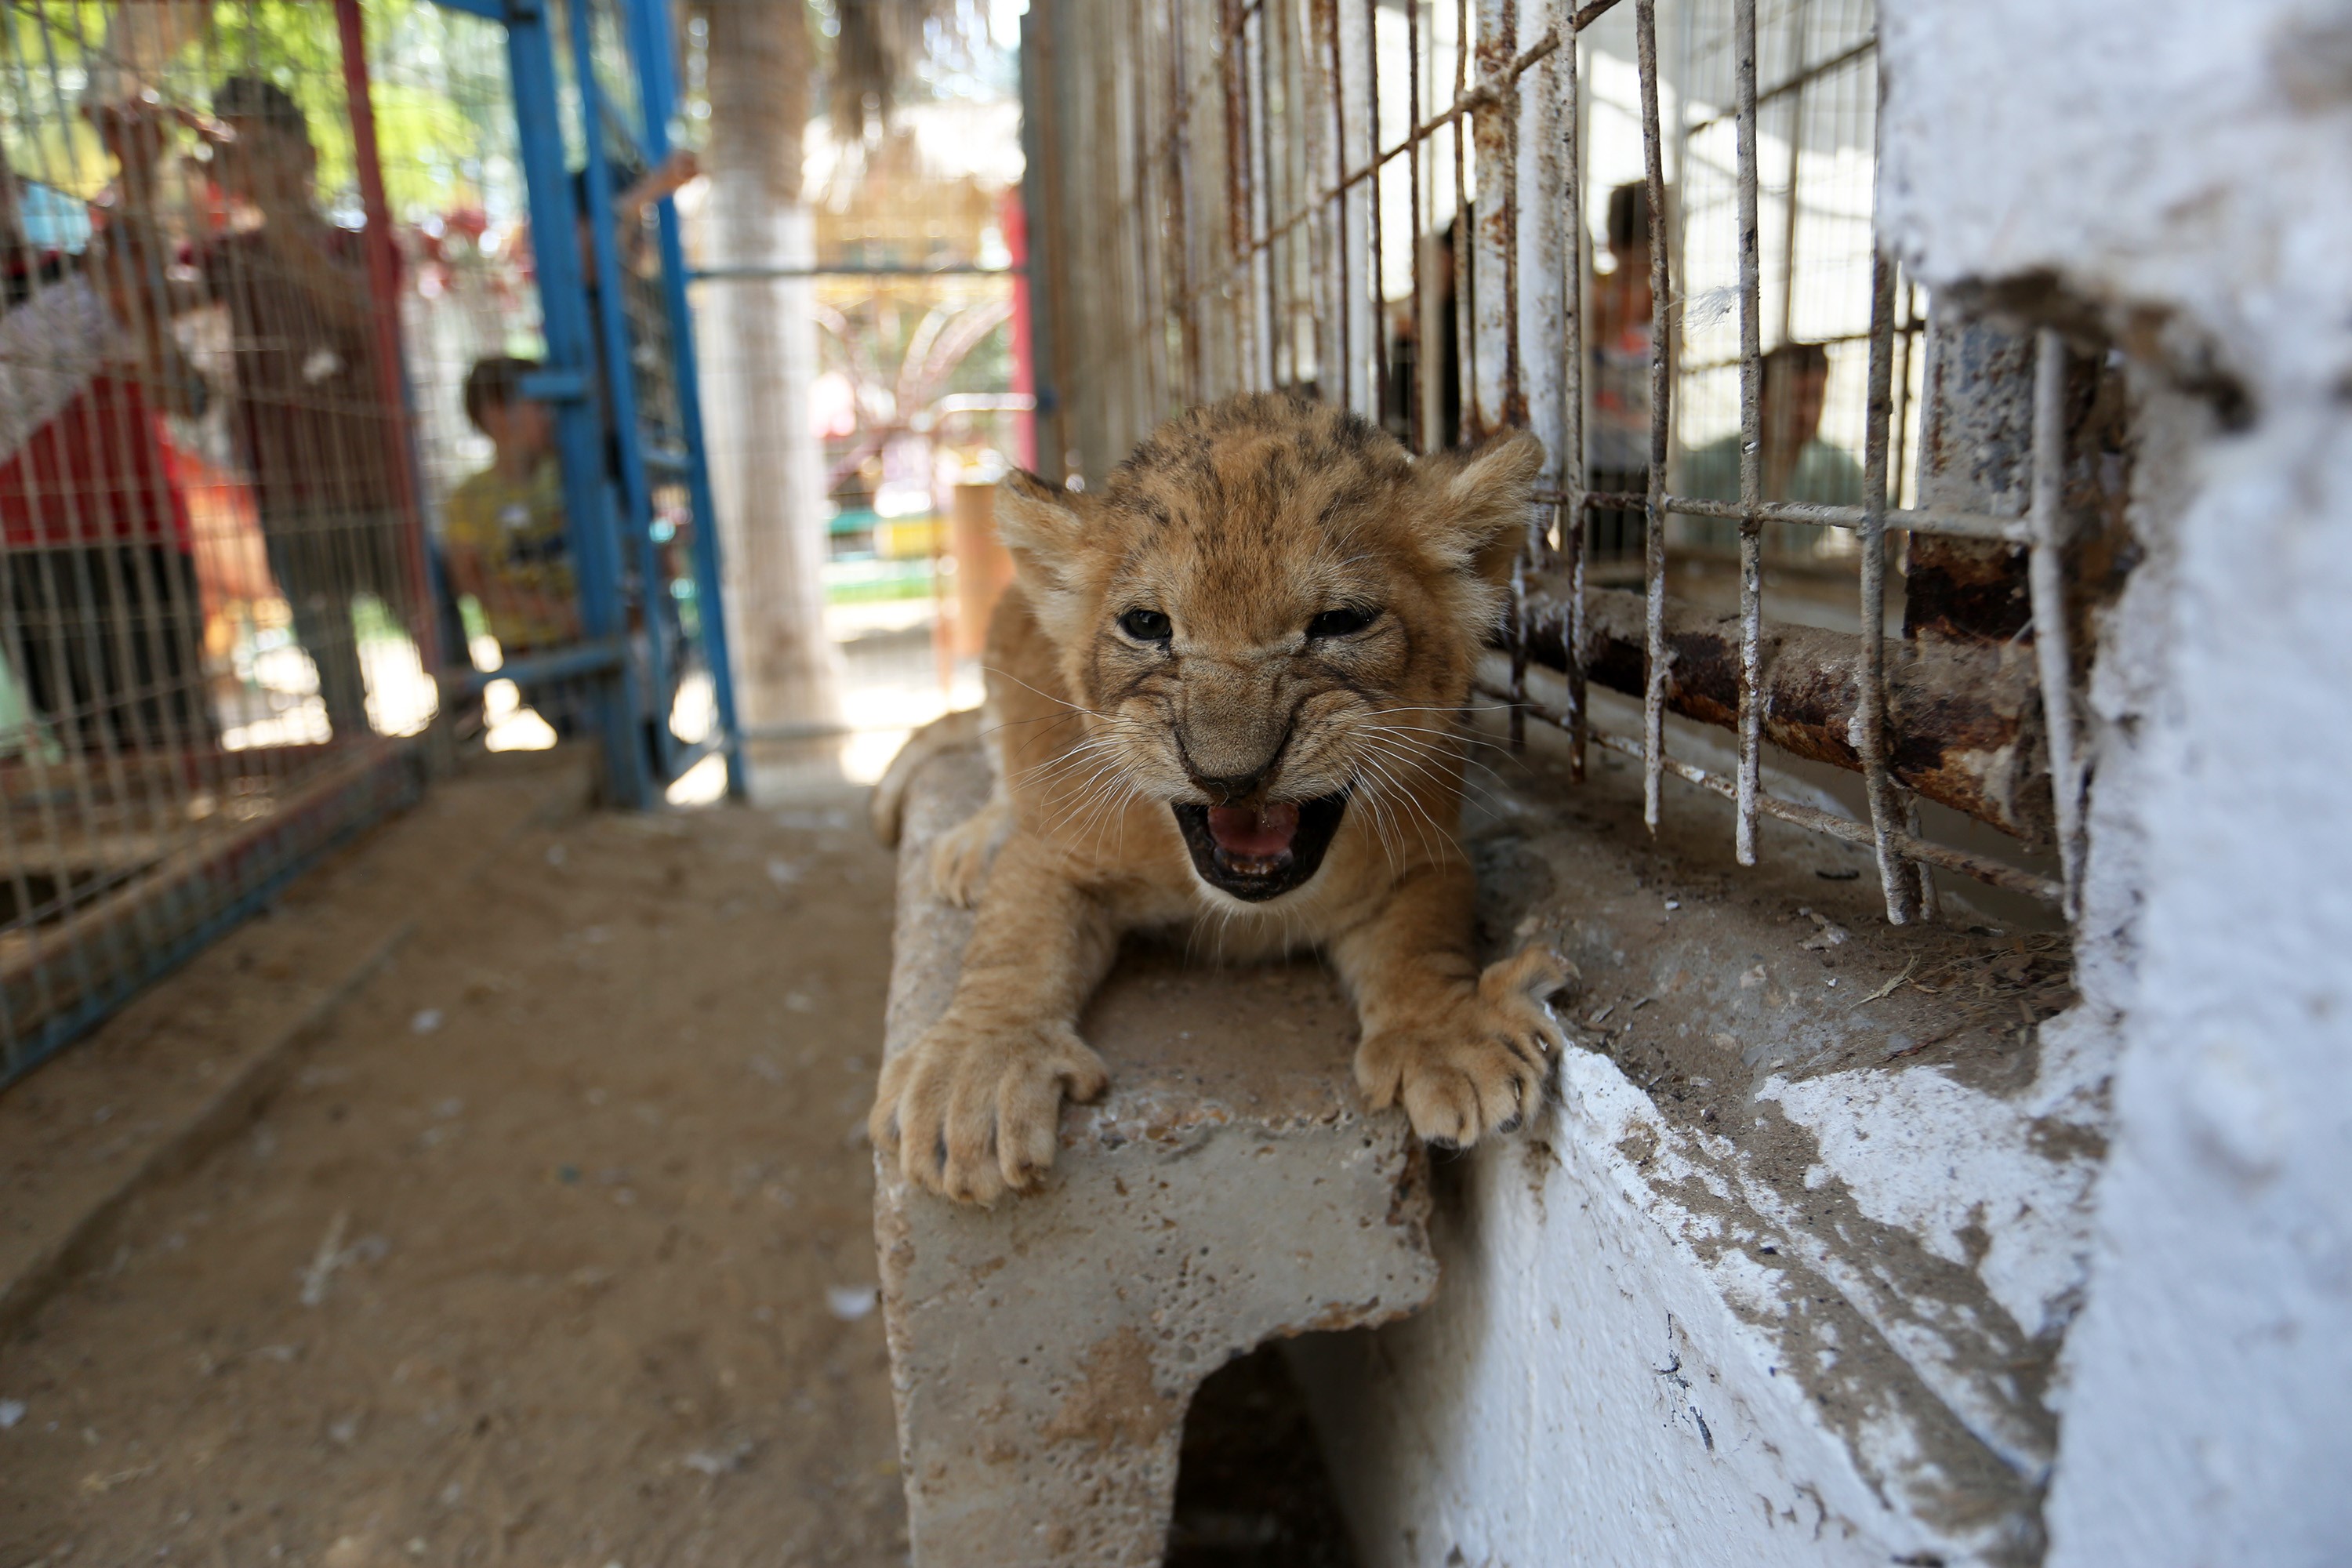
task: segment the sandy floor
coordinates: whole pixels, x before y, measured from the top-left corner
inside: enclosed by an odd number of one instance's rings
[[[136,1198],[110,1260],[64,1288],[0,1349],[0,1568],[167,1562],[354,1568],[493,1563],[558,1568],[905,1563],[906,1545],[870,1230],[870,1157],[858,1134],[877,1062],[889,956],[891,863],[866,834],[861,793],[806,782],[791,804],[643,816],[581,816],[515,840],[478,880],[454,890],[417,868],[459,858],[461,794],[446,791],[374,842],[399,853],[325,875],[371,878],[425,928],[339,1009],[261,1120],[190,1170]],[[1212,1378],[1189,1420],[1170,1568],[1344,1568],[1349,1552],[1295,1391],[1271,1350]],[[231,952],[232,962],[184,971],[79,1052],[72,1087],[122,1105],[126,1076],[223,1052],[221,1033],[255,1026],[235,1000],[239,973],[299,984],[286,960]],[[12,1091],[55,1124],[44,1160],[92,1159],[119,1121],[79,1102],[55,1068]],[[318,966],[333,933],[300,883],[273,920],[231,938]],[[25,1179],[4,1194],[14,1205],[74,1202],[70,1184]],[[762,779],[836,777],[829,766],[777,764]]]
[[[586,817],[525,837],[345,1006],[261,1124],[137,1206],[110,1267],[60,1292],[0,1355],[0,1563],[320,1563],[724,1564],[904,1562],[883,1337],[872,1301],[867,1159],[850,1141],[869,1091],[888,960],[889,868],[844,796],[831,803],[658,818]]]

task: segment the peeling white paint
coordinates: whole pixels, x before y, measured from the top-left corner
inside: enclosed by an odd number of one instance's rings
[[[2099,1095],[2111,1060],[2108,1032],[2077,1016],[2053,1020],[2041,1030],[2042,1066],[2032,1091],[2012,1100],[1958,1083],[1939,1068],[1833,1073],[1794,1081],[1775,1075],[1759,1091],[1816,1137],[1822,1181],[1807,1176],[1809,1188],[1840,1180],[1870,1218],[1911,1233],[1938,1258],[1978,1271],[1993,1296],[2029,1336],[2059,1327],[2081,1286],[2088,1244],[2087,1201],[2099,1164],[2091,1155],[2104,1115]]]

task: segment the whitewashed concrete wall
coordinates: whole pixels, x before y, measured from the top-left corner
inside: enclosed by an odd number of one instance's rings
[[[1302,1345],[1299,1359],[1369,1564],[1948,1563],[2321,1565],[2352,1545],[2352,6],[2340,0],[1885,0],[1882,204],[1889,237],[1946,300],[1976,292],[2019,320],[2095,328],[2132,353],[2141,439],[2133,526],[2146,554],[2103,635],[2093,693],[2097,765],[2079,1006],[2041,1030],[2032,1076],[2001,1081],[1868,1052],[1869,1022],[1815,991],[1821,1026],[1785,1008],[1741,1026],[1739,1058],[1754,1069],[1733,1116],[1710,1125],[1591,1050],[1570,1054],[1559,1109],[1523,1142],[1482,1152],[1444,1174],[1440,1232],[1449,1271],[1437,1309],[1370,1342]],[[1661,872],[1571,825],[1541,839],[1551,889],[1528,917],[1570,928],[1574,909],[1656,897]],[[1769,893],[1716,912],[1680,960],[1757,958],[1767,985],[1819,984]],[[1677,960],[1620,913],[1582,927],[1588,966],[1614,984]]]

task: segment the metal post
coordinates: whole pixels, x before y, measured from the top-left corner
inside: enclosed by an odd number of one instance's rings
[[[587,639],[621,647],[627,629],[621,595],[618,526],[604,473],[601,420],[594,400],[594,364],[592,331],[575,245],[543,242],[536,258],[549,364],[533,393],[553,405],[571,553],[580,595],[583,628]],[[516,14],[508,28],[509,63],[533,232],[545,237],[571,237],[578,226],[562,137],[561,100],[551,43],[543,13]],[[642,807],[652,793],[639,733],[641,721],[633,685],[624,673],[599,679],[593,701],[604,743],[606,791],[615,805]]]
[[[686,474],[695,529],[690,544],[706,659],[709,667],[719,740],[724,748],[730,796],[742,800],[750,791],[748,763],[742,745],[724,605],[724,572],[700,402],[698,366],[680,229],[674,202],[667,197],[657,206],[658,239],[688,468]],[[669,121],[675,110],[677,77],[665,7],[641,0],[626,0],[638,24],[637,74],[646,116],[646,153],[657,163],[669,153]]]
[[[1665,581],[1664,487],[1672,396],[1668,358],[1671,320],[1655,32],[1655,0],[1636,0],[1636,34],[1648,199],[1647,221],[1653,300],[1649,465],[1645,498],[1645,589],[1647,595],[1647,672],[1644,702],[1644,822],[1654,835],[1659,826],[1664,763],[1664,691],[1666,667],[1664,623]]]
[[[1761,500],[1761,393],[1756,0],[1734,0],[1734,44],[1737,78],[1737,162],[1739,286],[1741,448],[1739,465],[1740,500],[1748,510],[1739,522],[1740,628],[1738,752],[1736,809],[1736,858],[1741,866],[1756,865],[1757,797],[1760,774],[1761,703],[1760,522],[1753,510]]]

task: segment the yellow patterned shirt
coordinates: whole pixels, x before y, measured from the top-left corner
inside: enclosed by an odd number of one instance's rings
[[[468,583],[461,574],[457,586],[476,595],[488,627],[506,657],[575,641],[578,635],[577,592],[568,551],[559,467],[552,461],[541,463],[530,479],[515,482],[488,468],[461,482],[447,497],[445,538],[454,555],[464,551],[479,561],[479,578]]]

